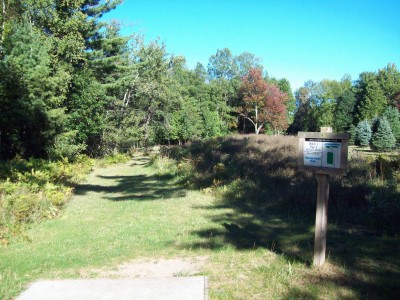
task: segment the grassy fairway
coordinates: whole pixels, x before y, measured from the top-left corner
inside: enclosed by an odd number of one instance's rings
[[[8,299],[18,294],[28,283],[40,278],[80,278],[82,269],[89,270],[99,268],[112,268],[118,264],[136,258],[158,258],[208,256],[202,274],[210,277],[210,299],[340,299],[389,298],[398,293],[399,269],[398,240],[389,237],[369,236],[351,226],[348,231],[333,222],[329,229],[328,262],[324,268],[316,269],[310,267],[312,253],[314,210],[313,205],[289,211],[284,203],[282,211],[267,202],[274,198],[280,204],[278,189],[282,188],[279,180],[271,175],[265,180],[271,184],[262,188],[269,193],[265,203],[253,202],[257,197],[258,187],[235,178],[227,191],[222,185],[217,188],[217,193],[209,193],[209,189],[189,189],[167,172],[156,171],[154,167],[148,165],[148,158],[138,156],[128,163],[97,170],[91,174],[87,182],[77,188],[76,195],[59,218],[36,225],[28,232],[29,240],[13,241],[9,246],[0,249],[0,299]],[[281,177],[289,176],[282,166],[278,166]],[[243,163],[241,170],[249,175]],[[217,164],[217,168],[210,166],[213,170],[224,167]],[[201,179],[207,174],[199,172]]]
[[[145,166],[147,159],[140,158],[123,165],[118,165],[104,169],[98,169],[91,175],[87,183],[78,187],[75,198],[70,203],[61,218],[41,223],[28,232],[30,241],[13,242],[10,246],[1,249],[0,258],[0,299],[7,298],[17,293],[26,283],[38,278],[67,277],[76,277],[80,268],[110,266],[131,258],[144,257],[183,255],[190,252],[190,245],[195,242],[201,242],[201,238],[192,235],[191,232],[210,222],[201,206],[211,204],[212,198],[197,192],[189,192],[181,189],[167,177],[156,176],[151,168]]]

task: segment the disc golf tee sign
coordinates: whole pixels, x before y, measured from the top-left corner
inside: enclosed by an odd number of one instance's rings
[[[327,227],[329,188],[329,178],[331,174],[340,175],[345,175],[347,172],[348,144],[349,134],[340,134],[328,132],[298,132],[299,141],[298,164],[299,171],[309,171],[315,173],[318,182],[317,201],[315,229],[314,256],[314,266],[322,266],[325,262]]]
[[[348,134],[327,133],[319,132],[298,132],[299,142],[298,165],[300,171],[308,171],[316,173],[345,175],[347,171],[348,135]]]

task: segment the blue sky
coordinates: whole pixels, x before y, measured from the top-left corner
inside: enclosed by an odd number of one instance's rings
[[[153,40],[159,37],[166,44],[168,52],[186,57],[188,67],[193,68],[199,61],[206,67],[210,56],[216,53],[218,49],[229,48],[235,56],[247,50],[261,58],[265,69],[270,76],[289,79],[294,90],[308,80],[318,81],[324,79],[340,80],[344,74],[350,74],[353,80],[357,79],[359,74],[364,71],[375,71],[384,67],[389,63],[394,63],[400,68],[400,0],[277,0],[273,1],[263,0],[197,0],[125,0],[123,4],[106,16],[107,19],[117,19],[124,23],[123,35],[141,31],[146,36],[146,40]]]

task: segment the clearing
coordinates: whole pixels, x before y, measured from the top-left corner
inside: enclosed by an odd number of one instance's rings
[[[2,248],[0,254],[0,299],[9,299],[17,295],[36,279],[116,278],[202,276],[209,276],[210,299],[362,299],[366,286],[369,293],[381,282],[367,283],[372,278],[363,270],[374,270],[376,261],[364,256],[357,262],[358,269],[352,270],[329,259],[323,268],[315,269],[309,265],[312,254],[312,244],[309,245],[309,254],[305,256],[288,255],[281,251],[289,243],[292,253],[304,246],[294,239],[287,239],[286,244],[274,238],[266,239],[280,234],[282,238],[294,234],[294,230],[302,230],[301,239],[313,243],[313,226],[306,227],[297,225],[295,220],[285,221],[273,214],[258,226],[264,227],[262,233],[265,241],[256,238],[259,234],[253,229],[225,221],[228,216],[231,220],[239,217],[252,225],[252,215],[221,203],[217,196],[205,190],[189,190],[171,175],[160,175],[149,163],[151,158],[137,155],[130,162],[96,170],[89,176],[88,180],[77,188],[75,196],[59,218],[33,226],[25,238],[13,242],[7,247]],[[397,273],[397,266],[389,264],[384,268]],[[248,247],[248,238],[260,241],[259,245],[254,242]],[[352,282],[362,282],[366,284],[358,288]]]

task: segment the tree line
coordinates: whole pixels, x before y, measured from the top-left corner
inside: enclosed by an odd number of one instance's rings
[[[395,147],[400,141],[400,72],[394,64],[390,64],[375,72],[362,72],[356,80],[352,81],[349,75],[345,75],[340,81],[330,80],[324,80],[320,82],[309,81],[295,92],[297,110],[294,115],[293,123],[288,127],[288,133],[296,133],[300,131],[319,131],[320,126],[331,126],[337,132],[346,132],[350,133],[352,143],[362,146],[370,146],[375,150],[389,150]]]
[[[2,160],[18,155],[24,157],[73,157],[80,153],[98,156],[117,151],[123,151],[133,146],[144,146],[156,143],[182,143],[193,140],[224,135],[238,127],[236,108],[240,101],[239,92],[242,77],[252,68],[262,69],[259,58],[248,52],[235,56],[228,49],[218,50],[216,54],[211,56],[207,67],[199,64],[191,71],[185,66],[185,57],[168,54],[164,43],[157,40],[145,43],[142,35],[120,36],[118,22],[105,23],[100,18],[115,7],[122,1],[80,0],[63,1],[59,0],[26,0],[20,1],[2,0],[2,12],[0,20],[0,147]],[[287,92],[291,94],[289,83],[285,81]]]
[[[120,35],[120,26],[117,21],[103,22],[102,16],[116,7],[123,0],[1,0],[0,31],[0,159],[8,159],[16,156],[27,157],[43,157],[54,159],[65,157],[72,159],[81,153],[98,156],[153,144],[177,144],[225,135],[231,132],[248,132],[295,133],[299,130],[318,130],[320,125],[333,125],[337,131],[352,131],[360,121],[382,115],[387,107],[395,107],[398,102],[399,76],[395,66],[390,66],[376,73],[363,73],[355,83],[346,77],[340,82],[333,81],[309,82],[293,94],[288,80],[269,77],[258,57],[248,51],[235,55],[227,48],[221,49],[211,56],[206,66],[199,63],[192,70],[186,67],[185,57],[168,53],[165,44],[158,40],[146,42],[144,36],[137,34],[127,37]]]

